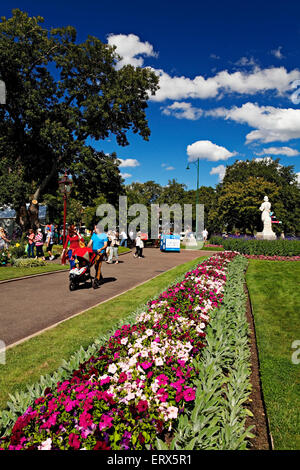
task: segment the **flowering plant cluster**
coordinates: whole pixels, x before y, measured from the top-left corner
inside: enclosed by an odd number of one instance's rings
[[[2,250],[4,251],[0,251],[0,265],[6,265],[8,263],[9,259],[9,252],[6,250]]]
[[[205,243],[204,248],[209,247],[213,247],[222,248],[223,246],[224,245],[216,244],[206,244]]]
[[[179,416],[192,407],[196,397],[194,383],[197,373],[191,361],[200,355],[205,343],[205,329],[213,309],[219,306],[222,301],[228,263],[237,255],[232,252],[222,252],[201,263],[193,271],[186,273],[184,280],[169,288],[156,299],[149,302],[146,310],[139,315],[135,324],[122,326],[95,355],[81,365],[67,381],[57,383],[56,390],[46,389],[43,396],[37,399],[15,423],[10,435],[0,440],[0,447],[11,450],[28,449],[50,450],[61,449],[90,450],[108,450],[152,448],[157,436],[164,440],[172,432]]]
[[[257,255],[243,255],[248,259],[266,260],[273,261],[300,261],[300,256],[281,256],[273,255],[275,256]]]

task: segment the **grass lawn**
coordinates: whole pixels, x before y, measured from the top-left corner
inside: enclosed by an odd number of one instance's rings
[[[6,355],[6,365],[0,365],[0,409],[5,408],[9,393],[13,394],[18,390],[26,390],[26,386],[37,382],[40,376],[53,372],[61,365],[63,359],[68,360],[73,353],[81,347],[86,348],[97,338],[108,332],[118,321],[126,318],[141,305],[151,298],[157,295],[169,285],[173,283],[175,278],[190,270],[196,263],[200,263],[205,257],[202,257],[176,267],[137,287],[109,301],[91,309],[19,345],[7,350]]]
[[[292,343],[296,340],[300,340],[300,262],[283,262],[250,260],[246,278],[254,315],[259,355],[263,391],[275,450],[300,450],[300,364],[292,364],[292,354],[296,352],[292,347]]]
[[[6,280],[35,274],[39,274],[53,271],[69,269],[69,265],[62,265],[58,263],[48,263],[47,265],[43,266],[31,267],[23,268],[6,266],[0,267],[0,280]]]

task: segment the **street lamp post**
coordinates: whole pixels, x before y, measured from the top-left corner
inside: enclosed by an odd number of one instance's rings
[[[198,225],[197,208],[197,206],[199,202],[199,160],[198,158],[196,162],[188,162],[186,169],[189,170],[190,170],[190,163],[192,163],[196,165],[197,167],[197,182],[196,199],[196,237],[198,241],[199,236]]]
[[[72,184],[72,180],[68,178],[67,171],[65,171],[65,173],[63,177],[59,182],[59,186],[60,190],[63,195],[64,205],[64,212],[63,233],[63,245],[64,247],[66,236],[65,237],[66,230],[66,224],[67,204],[67,197],[71,190]]]

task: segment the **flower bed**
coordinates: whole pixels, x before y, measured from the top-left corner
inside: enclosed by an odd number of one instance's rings
[[[24,414],[17,419],[10,434],[2,440],[1,446],[6,449],[135,449],[152,448],[157,437],[164,439],[167,433],[173,432],[175,422],[192,407],[197,393],[193,385],[199,372],[192,361],[200,357],[202,348],[206,345],[204,332],[212,310],[220,306],[222,301],[228,263],[235,257],[236,253],[224,253],[215,255],[191,272],[187,273],[184,280],[165,291],[157,299],[150,302],[147,311],[141,313],[134,325],[123,325],[98,352],[80,366],[69,379],[59,383],[52,389],[46,389],[43,396],[37,398]]]

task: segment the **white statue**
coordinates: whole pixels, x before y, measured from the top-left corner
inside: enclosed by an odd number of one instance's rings
[[[196,238],[195,238],[193,233],[189,227],[185,232],[185,235],[182,241],[183,244],[187,247],[197,246],[197,243]]]
[[[273,240],[277,238],[275,234],[272,229],[272,222],[270,214],[271,204],[269,201],[267,196],[264,197],[264,202],[262,203],[260,207],[260,211],[262,211],[261,219],[263,223],[263,232],[261,232],[257,233],[256,238],[271,240]]]

